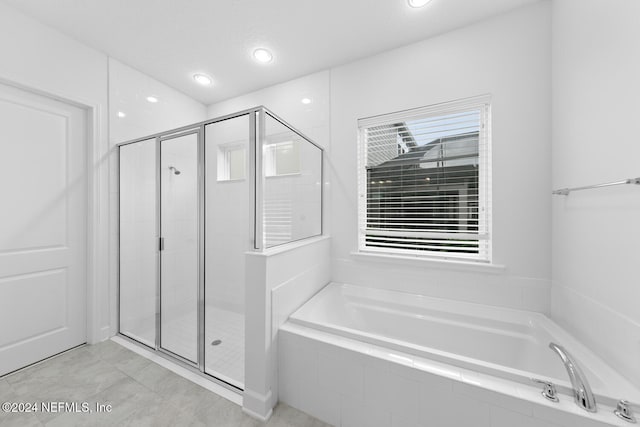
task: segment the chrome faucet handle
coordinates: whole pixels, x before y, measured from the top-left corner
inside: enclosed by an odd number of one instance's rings
[[[614,412],[615,415],[624,420],[631,423],[636,423],[636,420],[632,412],[631,407],[628,401],[624,400],[620,400],[617,404],[617,406]]]
[[[551,382],[538,379],[534,378],[531,378],[532,381],[538,384],[543,384],[543,389],[540,393],[548,400],[557,403],[559,400],[557,396],[557,391],[554,384]]]

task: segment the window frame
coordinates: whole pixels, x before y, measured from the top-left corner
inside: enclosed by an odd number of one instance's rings
[[[245,181],[247,179],[248,169],[247,162],[248,164],[248,151],[246,146],[246,142],[236,141],[238,142],[231,142],[217,145],[217,161],[216,182],[220,183]],[[235,151],[241,151],[243,154],[243,166],[244,164],[243,176],[239,178],[231,178],[231,171],[232,164],[231,159],[231,153]]]
[[[491,148],[492,144],[491,129],[491,95],[484,95],[474,97],[364,118],[358,120],[357,167],[358,190],[357,241],[357,253],[374,254],[382,256],[407,256],[421,259],[476,262],[492,264],[492,181]],[[480,117],[480,125],[478,135],[478,232],[470,234],[478,237],[478,253],[461,253],[420,249],[377,247],[367,245],[367,232],[366,227],[368,214],[367,207],[369,196],[369,184],[367,174],[367,151],[366,130],[371,127],[389,125],[396,123],[478,110]],[[439,237],[445,237],[443,232]]]
[[[290,139],[284,138],[279,141],[270,141],[264,145],[264,162],[265,178],[272,178],[292,176],[300,175],[302,170],[300,151],[300,141],[295,139]],[[289,144],[296,155],[296,164],[297,168],[293,171],[282,173],[279,171],[278,152],[282,146]]]

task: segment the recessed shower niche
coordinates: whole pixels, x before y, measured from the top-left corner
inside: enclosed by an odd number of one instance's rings
[[[262,106],[223,117],[119,144],[119,334],[235,390],[244,389],[245,318],[252,313],[245,313],[245,257],[247,252],[257,251],[322,234],[322,148]]]

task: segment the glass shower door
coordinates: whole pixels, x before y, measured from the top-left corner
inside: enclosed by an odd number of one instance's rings
[[[160,300],[160,348],[197,365],[198,361],[198,306],[199,292],[198,257],[198,131],[190,133],[162,138],[160,144],[160,232],[161,237]]]
[[[157,247],[156,176],[156,138],[141,141],[121,146],[119,150],[119,164],[120,180],[119,191],[120,267],[119,272],[120,312],[120,332],[125,335],[155,349],[156,343],[156,322],[157,264],[158,260]]]
[[[263,335],[263,316],[257,316],[262,301],[246,295],[245,282],[252,280],[245,261],[247,253],[319,235],[322,231],[322,149],[264,108],[257,107],[175,130],[119,144],[119,334],[142,344],[193,371],[208,375],[229,389],[243,390],[245,383],[245,350],[258,348],[257,343],[271,338]]]
[[[245,252],[251,250],[253,245],[251,182],[250,163],[250,115],[246,114],[210,124],[205,126],[205,274],[205,313],[204,336],[205,372],[239,389],[244,389],[245,305]]]

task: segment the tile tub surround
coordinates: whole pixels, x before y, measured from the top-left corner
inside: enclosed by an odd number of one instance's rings
[[[240,406],[225,399],[112,341],[106,341],[96,345],[80,347],[17,372],[0,378],[0,402],[47,402],[51,401],[88,402],[92,406],[96,402],[113,404],[113,410],[109,413],[29,413],[21,414],[0,412],[0,425],[4,427],[53,426],[154,426],[281,427],[329,427],[324,423],[286,405],[278,405],[267,424],[257,421],[244,414]]]
[[[539,313],[476,304],[331,282],[302,307],[290,316],[289,322],[336,335],[410,354],[492,376],[531,385],[531,377],[553,382],[560,391],[570,395],[572,391],[566,369],[548,345],[552,342],[564,345],[579,362],[598,401],[614,406],[621,396],[634,403],[640,402],[640,390],[596,356],[573,337],[545,316]]]
[[[368,344],[287,322],[279,330],[279,397],[281,401],[335,426],[348,427],[366,426],[373,427],[581,427],[631,426],[614,416],[612,408],[599,404],[597,414],[589,414],[576,406],[571,396],[561,394],[559,403],[548,402],[540,394],[540,388],[504,380],[411,355]]]

